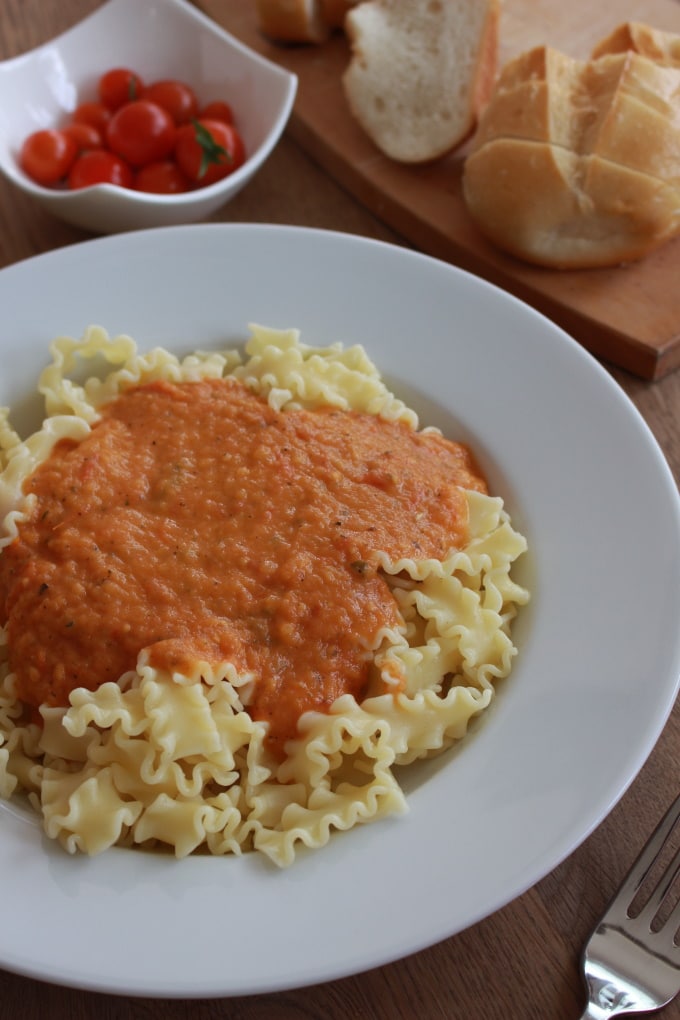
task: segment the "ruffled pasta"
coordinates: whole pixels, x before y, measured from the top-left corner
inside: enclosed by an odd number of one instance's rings
[[[469,541],[464,549],[451,550],[445,560],[379,560],[399,609],[400,626],[377,633],[371,653],[379,683],[360,704],[350,695],[339,696],[327,713],[305,712],[283,760],[273,759],[266,742],[267,726],[248,715],[249,692],[258,678],[239,674],[231,663],[197,662],[185,673],[153,669],[142,651],[135,670],[93,692],[76,688],[66,709],[41,706],[42,726],[27,721],[7,664],[7,628],[0,630],[0,796],[7,798],[23,790],[41,814],[46,833],[70,851],[96,854],[111,846],[170,847],[179,858],[197,852],[223,855],[258,850],[282,867],[293,862],[299,846],[322,847],[334,831],[407,810],[393,767],[436,754],[466,735],[471,720],[490,705],[496,683],[509,674],[516,651],[511,635],[512,618],[529,596],[509,572],[527,544],[512,526],[501,499],[469,491]],[[0,554],[31,507],[21,485],[61,437],[80,439],[97,420],[102,407],[128,386],[157,379],[181,381],[234,375],[278,409],[328,406],[371,413],[418,427],[417,415],[391,394],[361,347],[312,348],[301,344],[297,332],[254,328],[243,359],[235,352],[194,354],[181,360],[160,348],[142,356],[129,336],[112,338],[95,326],[80,340],[59,337],[51,346],[52,361],[39,378],[48,416],[41,430],[23,442],[12,430],[6,411],[0,414]]]

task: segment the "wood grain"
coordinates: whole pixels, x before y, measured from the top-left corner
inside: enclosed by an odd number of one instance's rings
[[[674,284],[680,275],[680,238],[635,264],[610,269],[561,272],[532,267],[496,250],[481,236],[467,214],[460,189],[465,147],[441,161],[417,168],[400,165],[381,155],[349,114],[340,79],[350,57],[346,41],[341,32],[322,46],[277,46],[259,33],[254,4],[224,0],[197,0],[202,9],[245,43],[298,75],[299,91],[288,131],[320,165],[372,211],[417,248],[478,274],[520,297],[553,319],[595,354],[648,379],[658,378],[680,365],[680,289]],[[596,42],[624,20],[642,20],[663,29],[680,32],[680,8],[674,0],[604,0],[596,5],[585,0],[505,0],[501,23],[501,62],[532,46],[548,42],[576,57],[585,58]]]
[[[601,909],[677,788],[680,753],[680,707],[676,707],[656,747],[630,789],[597,830],[545,879],[494,915],[438,945],[386,966],[325,984],[269,995],[198,1001],[132,998],[61,987],[0,970],[0,1020],[265,1020],[576,1020],[584,999],[577,966],[581,947]],[[345,231],[403,244],[403,239],[326,174],[290,137],[284,139],[257,177],[236,199],[211,219],[216,222],[274,222]],[[0,267],[45,251],[86,239],[86,233],[56,221],[0,180]],[[98,0],[61,0],[57,5],[38,0],[4,0],[0,5],[0,59],[24,52],[67,28],[99,5]],[[618,368],[612,374],[638,408],[659,441],[677,481],[680,477],[680,371],[651,383]],[[60,938],[60,919],[33,911],[10,917],[0,911],[4,925],[49,925],[55,939]],[[226,918],[224,953],[228,959],[230,940],[238,937],[238,926]],[[185,933],[187,952],[201,952],[196,933]],[[680,1004],[676,1003],[660,1015],[669,1020],[680,1017]],[[93,917],[92,938],[106,922],[106,917]],[[404,881],[418,881],[404,861]],[[248,0],[223,0],[223,6],[245,4]],[[502,855],[504,832],[498,832],[498,853]],[[12,324],[2,320],[2,330],[11,331]],[[566,4],[563,17],[568,17],[573,5]],[[395,912],[400,901],[395,890]]]

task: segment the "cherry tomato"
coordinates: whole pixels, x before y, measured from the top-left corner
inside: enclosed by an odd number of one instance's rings
[[[90,124],[103,133],[111,117],[111,111],[101,103],[91,101],[87,101],[80,104],[74,111],[71,118],[72,122]]]
[[[111,150],[135,167],[164,159],[172,153],[175,142],[176,128],[168,112],[156,104],[145,100],[137,100],[120,107],[113,115],[106,129],[106,141]]]
[[[191,182],[173,160],[166,160],[158,162],[149,163],[139,169],[136,173],[133,186],[136,190],[159,194],[176,194],[188,191],[191,186]]]
[[[92,125],[84,122],[72,122],[61,129],[62,133],[68,135],[74,139],[80,151],[96,148],[101,148],[103,144],[103,140],[102,133]]]
[[[226,102],[220,100],[216,100],[209,103],[200,110],[198,115],[198,119],[204,119],[217,120],[229,124],[233,124],[234,120],[233,111],[230,105]]]
[[[29,135],[24,141],[19,154],[19,163],[25,173],[35,181],[43,185],[55,184],[66,176],[78,154],[78,146],[74,139],[59,130],[43,129]]]
[[[157,194],[175,194],[213,183],[234,172],[246,159],[244,143],[235,123],[230,104],[217,98],[201,108],[193,88],[181,79],[159,79],[146,86],[140,76],[130,68],[117,66],[105,70],[98,79],[96,97],[80,102],[67,125],[61,128],[36,132],[24,141],[18,161],[25,172],[40,184],[81,188],[100,183],[111,183],[124,187]]]
[[[94,149],[83,153],[77,157],[71,168],[68,177],[68,187],[73,190],[87,187],[101,183],[108,183],[127,188],[132,187],[133,175],[131,167],[122,159],[106,149]]]
[[[177,125],[188,123],[191,119],[196,117],[198,112],[198,100],[192,88],[181,81],[168,79],[154,82],[147,87],[144,92],[144,98],[156,103],[167,111]]]
[[[192,182],[202,185],[208,185],[232,173],[245,162],[245,151],[242,139],[234,127],[221,122],[206,119],[182,126],[178,129],[175,150],[175,157],[179,166]]]
[[[135,72],[126,68],[118,67],[107,71],[99,78],[97,90],[100,102],[113,112],[126,103],[140,98],[144,88],[142,80]]]

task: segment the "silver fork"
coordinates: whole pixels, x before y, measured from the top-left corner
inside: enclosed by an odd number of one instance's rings
[[[660,859],[680,817],[680,796],[671,806],[645,846],[594,931],[583,953],[581,964],[588,991],[589,1003],[580,1020],[603,1020],[620,1015],[652,1012],[668,1004],[680,990],[680,901],[675,905],[662,925],[654,920],[667,905],[674,881],[680,873],[680,849],[677,850],[639,911],[631,912],[631,906],[651,870]]]

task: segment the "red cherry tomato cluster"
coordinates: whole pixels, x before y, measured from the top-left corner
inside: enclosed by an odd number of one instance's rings
[[[70,122],[62,127],[36,131],[26,138],[20,150],[19,163],[24,172],[36,182],[44,186],[77,189],[100,183],[109,183],[146,192],[176,194],[211,184],[230,174],[244,163],[246,154],[242,139],[234,124],[233,111],[227,102],[215,100],[202,107],[193,89],[183,81],[168,79],[145,84],[137,73],[126,68],[113,68],[103,73],[98,82],[97,99],[84,101],[74,110]]]

